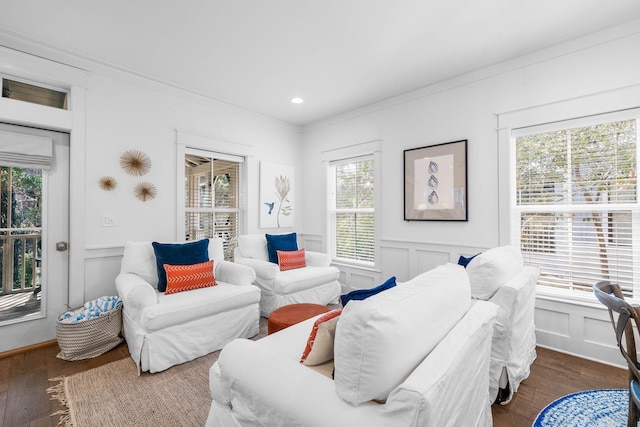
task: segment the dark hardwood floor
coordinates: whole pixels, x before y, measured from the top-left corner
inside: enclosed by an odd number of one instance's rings
[[[98,357],[81,361],[69,362],[56,358],[59,348],[56,344],[34,350],[20,353],[0,359],[0,426],[9,427],[21,427],[25,426],[42,427],[56,426],[59,417],[50,417],[51,414],[64,408],[56,401],[52,400],[45,390],[56,383],[52,383],[49,379],[84,371],[130,356],[125,343]]]
[[[31,426],[36,427],[55,426],[58,418],[49,415],[62,408],[57,402],[51,400],[46,390],[52,383],[47,380],[64,375],[70,375],[130,356],[125,343],[97,358],[73,362],[68,362],[56,358],[59,348],[54,344],[46,347],[16,354],[0,359],[0,426],[11,427]],[[627,380],[627,371],[538,347],[538,357],[532,366],[530,376],[521,385],[513,400],[506,406],[493,405],[494,427],[530,427],[538,412],[552,401],[566,394],[583,390],[609,388],[626,388]]]
[[[538,347],[537,352],[538,356],[532,366],[530,375],[520,386],[512,401],[507,406],[493,405],[492,410],[495,427],[530,427],[538,413],[547,405],[553,401],[565,395],[580,391],[593,389],[628,388],[628,374],[625,370]]]

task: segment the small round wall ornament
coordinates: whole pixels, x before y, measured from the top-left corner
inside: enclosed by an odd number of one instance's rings
[[[121,155],[120,160],[121,168],[128,174],[134,176],[141,176],[146,174],[151,169],[151,160],[149,156],[143,152],[138,150],[129,150]]]
[[[155,185],[149,182],[141,182],[136,185],[134,189],[134,193],[137,198],[143,202],[155,198],[157,193],[157,189]]]
[[[99,186],[102,190],[106,191],[110,191],[114,190],[117,186],[117,182],[115,178],[111,176],[104,176],[99,179]]]

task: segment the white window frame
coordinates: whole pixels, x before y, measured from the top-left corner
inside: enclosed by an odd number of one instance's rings
[[[248,194],[254,194],[257,190],[250,183],[257,179],[257,162],[254,157],[248,154],[252,147],[247,145],[216,139],[209,136],[182,130],[177,130],[177,137],[176,141],[177,147],[176,166],[177,176],[176,199],[176,241],[183,241],[185,237],[185,220],[187,210],[185,206],[185,188],[184,184],[185,174],[184,162],[185,156],[188,152],[193,154],[211,156],[224,160],[244,159],[244,166],[240,172],[239,205],[239,215],[237,227],[238,235],[246,234],[248,222],[257,217],[257,212],[253,215],[247,208]]]
[[[537,126],[546,126],[550,129],[562,122],[572,122],[570,126],[561,126],[564,128],[601,121],[617,117],[624,118],[637,113],[640,96],[640,85],[637,86],[617,89],[582,97],[497,114],[499,177],[499,241],[501,245],[511,244],[519,247],[519,220],[516,220],[512,208],[515,204],[515,177],[512,173],[515,167],[515,136],[521,128]],[[596,300],[592,293],[573,291],[542,286],[538,286],[537,295],[548,299],[566,302],[595,304]],[[637,247],[636,240],[640,238],[640,232],[634,231],[634,247]],[[634,266],[634,271],[640,271],[640,266]],[[638,290],[634,288],[634,294],[638,295]]]
[[[213,214],[214,221],[215,223],[216,213],[233,213],[237,214],[236,231],[236,235],[231,237],[236,239],[240,235],[239,228],[241,221],[242,210],[240,206],[240,196],[242,188],[242,174],[244,167],[244,157],[225,154],[216,152],[190,148],[186,147],[184,155],[189,154],[213,160],[222,160],[239,164],[238,177],[238,206],[234,208],[226,207],[223,208],[215,206],[215,200],[212,200],[212,207],[184,207],[185,216],[190,213]],[[183,198],[183,205],[185,203]]]
[[[380,225],[382,221],[381,214],[381,150],[382,140],[375,140],[367,142],[343,147],[326,151],[322,153],[322,160],[324,164],[326,193],[326,224],[327,250],[331,257],[334,264],[374,270],[380,265]],[[374,235],[374,263],[362,262],[335,257],[335,246],[334,235],[335,226],[333,218],[331,189],[329,188],[330,178],[330,166],[340,163],[349,163],[355,160],[367,158],[374,159],[374,206],[373,210],[375,218]]]
[[[368,155],[355,158],[345,159],[333,161],[329,163],[328,187],[329,195],[329,222],[328,220],[329,228],[329,253],[336,262],[360,265],[367,267],[375,267],[375,255],[376,251],[375,244],[375,208],[336,208],[336,197],[335,186],[329,184],[335,184],[334,168],[343,165],[369,161],[373,162],[374,166],[374,175],[375,173],[375,161],[373,155]],[[374,240],[373,244],[374,258],[373,262],[338,257],[337,253],[338,249],[336,234],[336,218],[341,213],[374,214]],[[374,207],[375,205],[375,189],[378,184],[374,179]]]

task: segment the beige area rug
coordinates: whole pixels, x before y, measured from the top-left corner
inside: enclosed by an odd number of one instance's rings
[[[130,357],[109,364],[67,377],[51,379],[59,383],[48,390],[52,397],[62,402],[69,409],[55,414],[61,416],[60,424],[73,427],[130,426],[204,426],[211,403],[211,397],[209,389],[209,369],[217,359],[220,352],[216,351],[193,361],[176,366],[155,374],[143,373],[138,377],[136,365]]]

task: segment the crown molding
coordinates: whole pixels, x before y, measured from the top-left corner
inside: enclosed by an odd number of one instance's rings
[[[561,43],[539,51],[467,72],[463,74],[401,94],[367,105],[360,108],[303,126],[302,130],[303,134],[398,106],[414,102],[437,94],[485,80],[504,74],[592,48],[601,45],[605,45],[623,39],[634,36],[640,33],[640,19]]]
[[[264,120],[280,126],[290,131],[301,133],[301,126],[286,122],[278,119],[234,104],[230,101],[202,94],[178,85],[122,67],[99,60],[94,57],[79,55],[33,39],[23,34],[16,33],[0,28],[0,46],[9,49],[40,58],[69,67],[104,76],[130,84],[152,90],[231,113],[248,115],[259,120]]]

